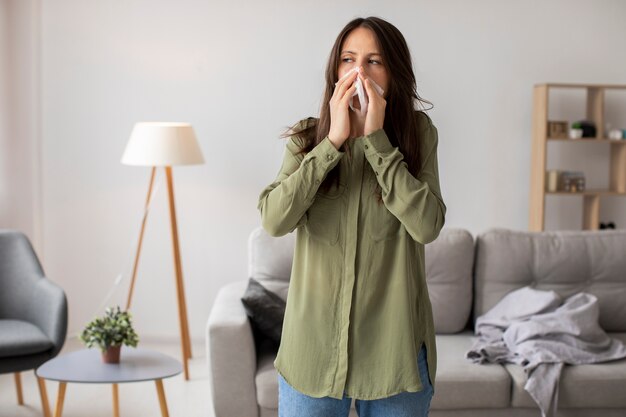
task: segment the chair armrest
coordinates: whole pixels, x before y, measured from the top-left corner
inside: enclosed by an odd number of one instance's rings
[[[0,230],[0,262],[3,266],[1,273],[0,304],[3,313],[11,318],[26,321],[38,327],[50,340],[53,344],[53,348],[48,352],[52,358],[56,356],[63,346],[65,341],[67,330],[67,302],[65,294],[61,287],[45,277],[44,272],[36,254],[27,236],[22,232],[15,230]]]
[[[257,355],[251,325],[241,300],[247,286],[248,279],[227,284],[220,289],[216,297],[209,316],[206,330],[207,344],[207,355],[215,417],[257,417],[259,413],[256,391],[255,378],[257,367]]]
[[[29,321],[34,324],[47,335],[53,343],[54,347],[51,353],[51,357],[57,356],[64,344],[66,338],[68,321],[68,311],[66,296],[62,288],[47,278],[39,278],[35,284],[31,299],[29,302],[31,306],[28,311],[29,317]]]

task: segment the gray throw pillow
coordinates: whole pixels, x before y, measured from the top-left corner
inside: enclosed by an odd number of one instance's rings
[[[267,338],[273,342],[277,347],[280,343],[281,335],[286,303],[280,296],[268,290],[256,280],[253,278],[249,278],[249,282],[246,290],[241,300],[253,326],[253,331],[260,333],[260,335],[255,336],[257,344],[261,342],[258,338],[260,336]]]

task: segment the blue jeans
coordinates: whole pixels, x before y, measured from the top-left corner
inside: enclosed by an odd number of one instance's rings
[[[425,345],[422,345],[418,357],[418,367],[424,388],[418,392],[404,392],[385,398],[373,400],[363,400],[355,399],[355,409],[359,417],[427,417],[429,412],[431,400],[434,392],[429,379]],[[298,391],[289,385],[279,373],[278,376],[279,396],[278,417],[348,417],[352,399],[345,395],[341,400],[327,396],[319,398],[309,396]]]

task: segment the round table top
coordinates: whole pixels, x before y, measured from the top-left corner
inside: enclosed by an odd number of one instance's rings
[[[123,346],[121,350],[120,364],[107,364],[102,361],[101,351],[97,348],[81,350],[57,356],[37,368],[36,375],[44,379],[65,382],[92,383],[117,383],[147,381],[172,377],[182,372],[182,365],[178,360],[157,351]]]

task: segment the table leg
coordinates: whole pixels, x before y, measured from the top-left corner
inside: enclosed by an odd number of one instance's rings
[[[157,390],[159,401],[162,417],[169,417],[169,416],[166,399],[162,380],[160,379],[156,379],[158,380],[155,380]]]
[[[45,382],[44,378],[36,377],[37,379],[40,396],[42,405],[43,416],[46,417],[51,417],[51,412],[49,404]]]
[[[120,416],[119,409],[119,399],[118,384],[114,383],[112,384],[113,398],[113,415],[114,417],[118,417]]]
[[[62,411],[64,402],[66,387],[66,382],[60,382],[59,385],[58,390],[57,401],[56,403],[54,417],[61,417],[62,415]]]

